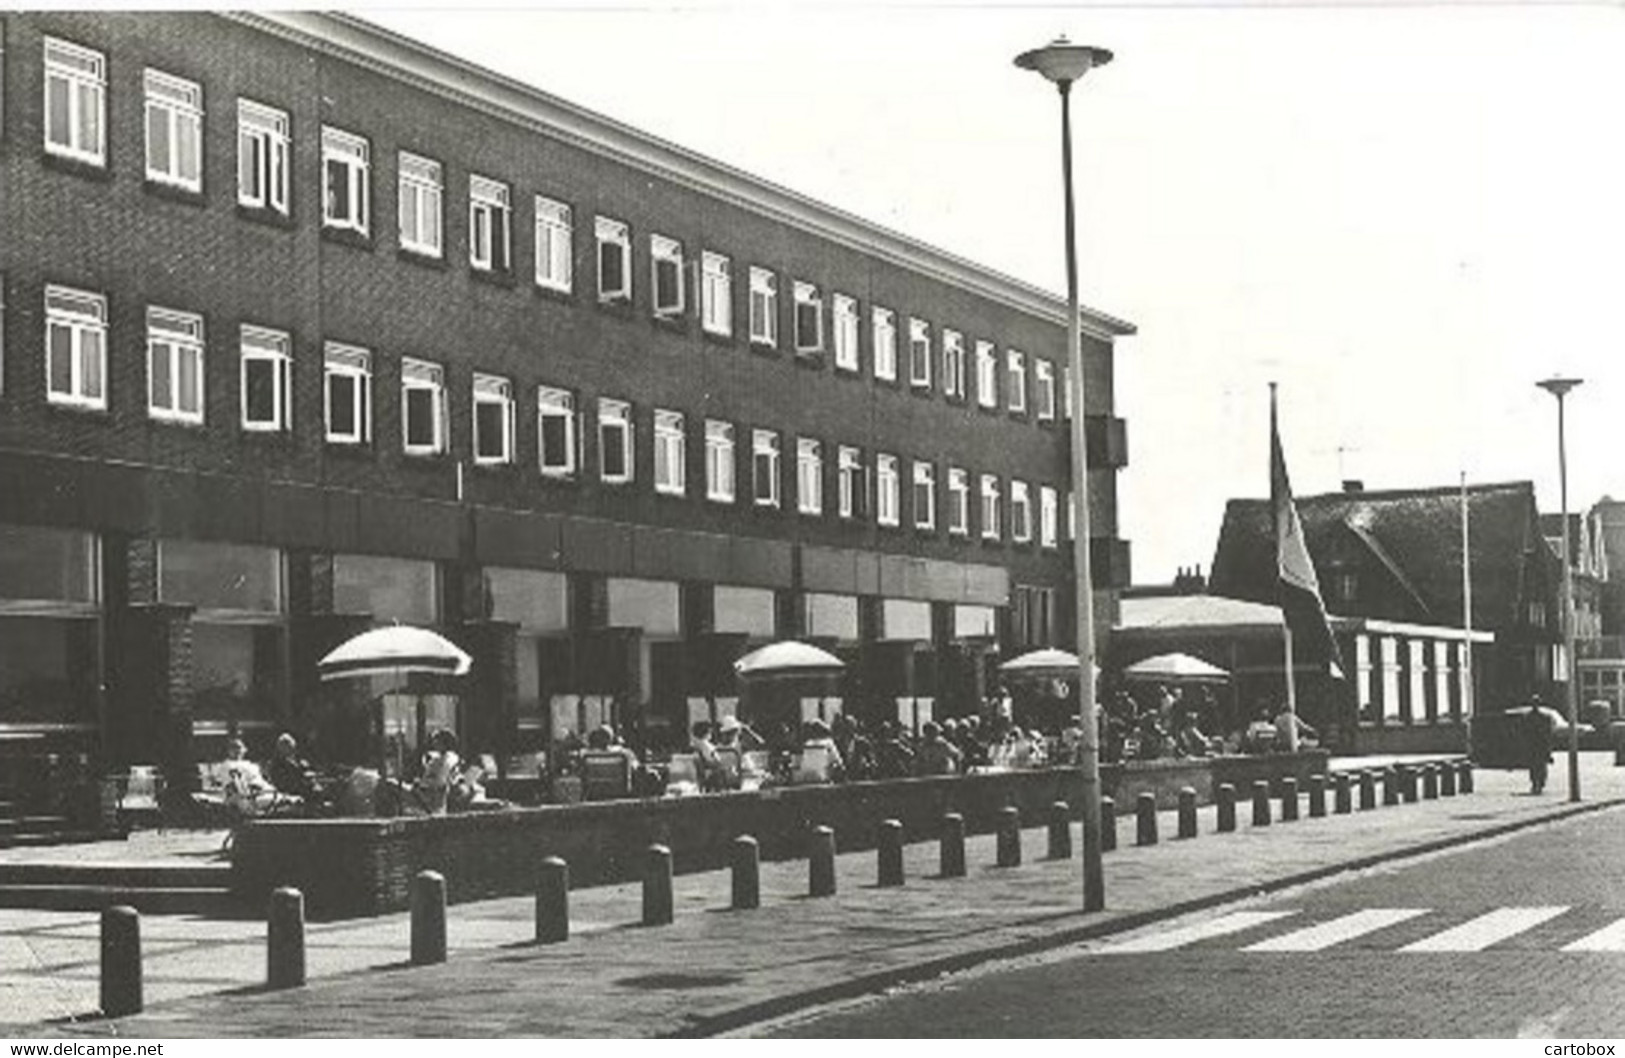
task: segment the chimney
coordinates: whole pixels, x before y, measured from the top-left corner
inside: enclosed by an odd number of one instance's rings
[[[1342,492],[1352,494],[1362,493],[1365,488],[1363,480],[1355,479],[1344,479],[1342,483]]]

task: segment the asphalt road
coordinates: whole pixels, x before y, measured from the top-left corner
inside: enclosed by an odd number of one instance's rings
[[[763,1026],[758,1035],[780,1037],[1240,1037],[1247,1038],[1444,1037],[1625,1038],[1625,810],[1609,810],[1443,854],[1193,916],[1025,961],[989,967],[878,998]]]

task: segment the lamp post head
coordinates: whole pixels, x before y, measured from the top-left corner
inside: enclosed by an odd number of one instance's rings
[[[1113,53],[1106,49],[1084,45],[1073,45],[1063,35],[1044,47],[1027,51],[1016,57],[1015,64],[1020,68],[1035,71],[1064,89],[1093,68],[1107,64],[1113,59]]]
[[[1575,378],[1554,377],[1537,382],[1538,386],[1552,394],[1560,400],[1570,391],[1582,384],[1583,380]]]

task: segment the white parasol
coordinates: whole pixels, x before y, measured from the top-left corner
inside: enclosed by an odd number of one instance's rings
[[[430,630],[409,626],[392,626],[363,632],[340,645],[320,660],[317,669],[323,681],[352,677],[406,673],[428,673],[461,677],[469,671],[472,661],[470,656],[446,638]]]

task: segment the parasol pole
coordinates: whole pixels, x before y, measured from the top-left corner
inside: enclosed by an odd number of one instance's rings
[[[1288,726],[1286,746],[1289,753],[1298,752],[1297,709],[1293,639],[1291,627],[1284,604],[1281,608],[1283,626],[1284,678],[1286,694],[1286,709],[1291,721]],[[1274,508],[1279,499],[1272,496],[1272,521],[1274,525],[1275,551],[1277,558],[1277,582],[1280,578],[1279,567],[1282,550],[1282,519]],[[1271,438],[1278,438],[1276,400],[1277,384],[1273,381],[1269,382],[1270,395]]]

